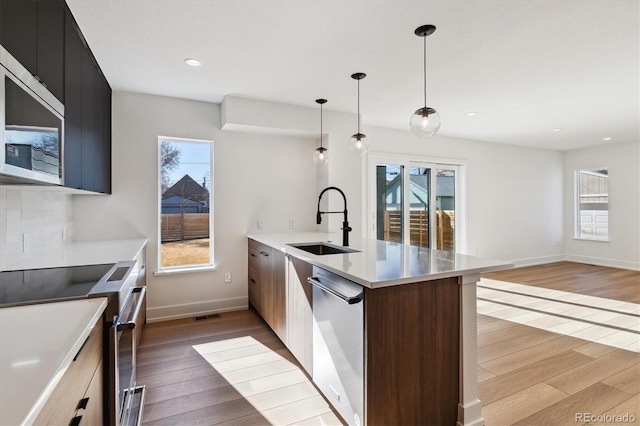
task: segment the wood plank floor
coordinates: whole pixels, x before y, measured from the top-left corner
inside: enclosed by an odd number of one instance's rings
[[[341,424],[337,417],[303,372],[299,365],[277,337],[252,310],[222,313],[217,317],[199,321],[189,319],[147,324],[138,354],[138,383],[148,386],[143,418],[145,425],[196,425],[231,424],[236,425]]]
[[[640,272],[566,262],[549,264],[484,274],[478,289],[479,312],[487,312],[478,316],[479,397],[483,402],[483,414],[487,426],[520,425],[631,424],[640,422],[640,358],[638,341],[640,309]],[[588,423],[586,415],[604,415],[611,416]],[[630,421],[616,415],[634,416],[635,421]],[[620,336],[636,342],[631,344]]]
[[[253,311],[221,313],[219,317],[200,321],[189,319],[147,324],[138,354],[138,383],[147,385],[147,397],[144,414],[144,424],[189,425],[193,424],[276,425],[294,424],[307,425],[340,425],[340,421],[280,341]],[[586,424],[586,414],[631,415],[640,423],[640,355],[636,352],[592,341],[591,336],[576,337],[563,332],[549,331],[538,325],[534,327],[494,316],[490,314],[478,314],[478,362],[479,389],[486,425],[561,425]],[[640,301],[640,273],[564,262],[555,264],[516,269],[485,275],[490,279],[548,289],[636,304]],[[622,422],[609,421],[605,424],[630,424]],[[535,309],[544,308],[543,298]],[[629,322],[632,332],[635,323]]]

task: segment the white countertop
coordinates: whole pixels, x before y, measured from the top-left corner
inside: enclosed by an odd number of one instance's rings
[[[89,299],[15,307],[0,309],[0,424],[7,425],[30,424],[35,420],[77,353],[107,306],[107,298]]]
[[[3,269],[4,271],[74,266],[114,263],[125,260],[133,260],[144,247],[147,241],[146,239],[129,239],[125,240],[112,240],[82,241],[70,242],[64,245],[58,250],[52,250],[47,253],[37,256],[31,259],[8,266]]]
[[[290,243],[319,242],[330,242],[337,246],[341,245],[342,235],[314,232],[303,233],[278,233],[250,234],[248,237],[350,280],[370,288],[374,288],[474,274],[513,267],[511,263],[499,260],[488,259],[455,253],[370,239],[363,239],[359,241],[352,241],[349,248],[359,251],[355,253],[324,255],[315,255],[288,245]]]

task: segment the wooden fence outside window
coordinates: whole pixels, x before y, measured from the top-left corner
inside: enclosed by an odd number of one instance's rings
[[[178,241],[205,238],[209,238],[209,213],[186,213],[182,214],[161,214],[161,242]]]
[[[437,215],[439,225],[437,229],[437,249],[442,250],[455,250],[455,220],[454,211],[450,211],[438,210]],[[410,213],[409,230],[410,240],[409,244],[427,247],[429,243],[428,211],[420,210],[412,210]],[[399,210],[389,210],[385,211],[384,222],[384,240],[394,242],[402,242],[402,212]]]

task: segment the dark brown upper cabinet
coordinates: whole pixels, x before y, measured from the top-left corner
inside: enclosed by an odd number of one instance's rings
[[[101,193],[111,193],[111,89],[69,9],[63,0],[0,0],[0,44],[30,72],[40,80],[64,105],[64,133],[63,162],[64,186],[71,188]]]
[[[59,0],[1,0],[0,5],[0,43],[33,75],[59,100],[64,104],[64,35],[65,15],[64,4]]]
[[[82,174],[82,151],[82,63],[85,47],[69,14],[65,24],[65,117],[64,140],[64,185],[71,188],[83,189]]]
[[[65,140],[64,186],[100,193],[111,193],[111,89],[75,23],[71,13],[67,12],[65,28]]]

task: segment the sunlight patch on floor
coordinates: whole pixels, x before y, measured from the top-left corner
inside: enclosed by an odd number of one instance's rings
[[[337,425],[341,424],[314,386],[296,364],[279,354],[285,349],[274,351],[250,336],[241,337],[192,346],[222,377],[272,425],[285,425],[298,423],[324,425]]]
[[[640,352],[640,305],[638,304],[538,287],[482,278],[478,284],[477,291],[477,311],[481,314],[537,328],[635,352]]]

